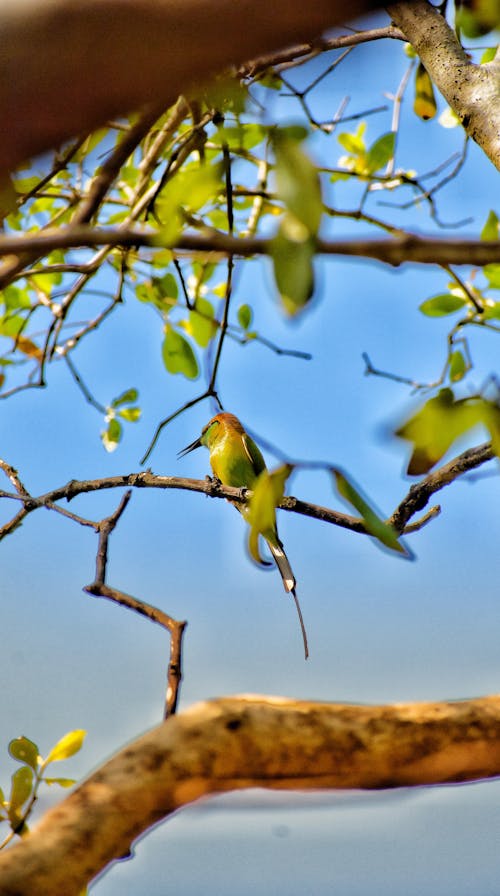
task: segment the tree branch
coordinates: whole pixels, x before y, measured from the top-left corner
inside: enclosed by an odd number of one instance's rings
[[[479,65],[473,64],[457,40],[455,34],[439,11],[426,0],[413,0],[389,5],[387,9],[394,22],[404,33],[418,54],[433,81],[462,123],[465,130],[483,150],[496,167],[500,170],[500,96],[498,68],[495,62]]]
[[[257,787],[285,790],[348,788],[381,789],[475,780],[500,775],[500,697],[494,696],[460,702],[423,703],[373,707],[296,701],[283,698],[247,696],[203,702],[172,718],[123,749],[55,808],[49,811],[28,837],[0,857],[0,896],[52,896],[56,893],[76,896],[88,882],[113,861],[128,853],[134,840],[148,828],[181,807],[210,794]]]
[[[177,96],[225,68],[300,41],[309,41],[342,20],[347,12],[341,0],[318,0],[307,9],[301,0],[278,0],[270,7],[266,0],[149,0],[33,0],[0,0],[0,121],[16,121],[16,127],[4,128],[0,145],[0,170],[10,170],[28,157],[58,144],[64,139],[93,129],[116,115],[127,113],[149,102],[171,105]],[[351,18],[378,5],[370,0],[353,0],[347,13]]]
[[[325,255],[369,258],[394,266],[405,263],[482,266],[500,262],[500,241],[484,241],[477,239],[453,238],[438,238],[410,233],[388,239],[370,238],[365,239],[317,240],[317,253]],[[47,254],[55,249],[107,246],[140,246],[160,248],[164,247],[160,233],[140,227],[94,227],[83,225],[58,229],[50,228],[36,233],[20,236],[0,235],[0,257],[23,253]],[[205,233],[184,233],[169,247],[180,253],[198,253],[204,255],[248,257],[270,253],[271,243],[269,239],[254,237],[239,238],[215,229]]]
[[[0,498],[20,501],[24,506],[13,518],[0,529],[0,540],[15,529],[25,516],[42,507],[58,510],[56,502],[63,500],[69,501],[78,495],[116,488],[145,488],[178,489],[198,492],[214,498],[226,499],[235,504],[245,503],[251,493],[245,489],[229,487],[209,478],[202,480],[171,476],[159,476],[149,471],[126,474],[94,480],[73,480],[38,497],[30,495],[23,487],[14,493],[0,491]],[[467,450],[411,487],[408,493],[387,521],[401,534],[408,534],[417,530],[438,514],[439,508],[433,508],[420,520],[408,526],[409,519],[426,506],[431,496],[459,477],[496,457],[490,442]],[[362,519],[319,505],[303,501],[293,496],[285,496],[279,505],[280,509],[306,516],[363,534],[369,534]],[[293,463],[294,468],[322,469],[331,472],[332,468],[328,463]],[[97,530],[103,525],[105,535],[107,524],[115,519],[116,513],[96,526]],[[17,474],[10,465],[0,459],[0,468]],[[97,581],[104,566],[102,559],[98,564]]]

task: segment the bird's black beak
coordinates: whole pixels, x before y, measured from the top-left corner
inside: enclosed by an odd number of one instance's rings
[[[178,459],[183,457],[194,450],[202,446],[201,438],[198,438],[193,442],[179,452],[178,453]]]

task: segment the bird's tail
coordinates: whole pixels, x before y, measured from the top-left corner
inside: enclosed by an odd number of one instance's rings
[[[282,578],[283,584],[286,591],[291,594],[294,600],[297,611],[303,639],[305,658],[307,659],[309,655],[307,636],[300,605],[295,591],[296,585],[296,580],[287,557],[279,540],[273,541],[268,541],[268,545]]]

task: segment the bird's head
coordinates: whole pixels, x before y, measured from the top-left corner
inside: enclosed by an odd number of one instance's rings
[[[183,457],[192,451],[202,446],[206,447],[210,450],[219,438],[231,431],[242,433],[244,432],[242,425],[236,416],[225,412],[221,412],[213,417],[206,425],[203,429],[200,437],[179,452],[177,457]]]

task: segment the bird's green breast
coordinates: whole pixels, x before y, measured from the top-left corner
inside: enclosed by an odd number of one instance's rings
[[[223,484],[234,487],[252,487],[260,470],[256,470],[253,462],[249,457],[240,433],[225,433],[211,446],[210,455],[210,461],[214,474]]]

